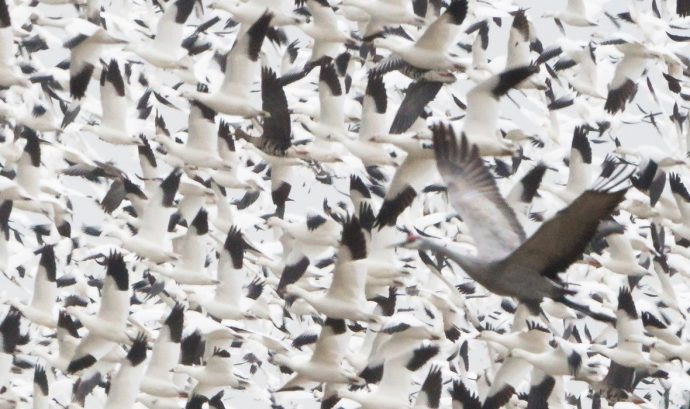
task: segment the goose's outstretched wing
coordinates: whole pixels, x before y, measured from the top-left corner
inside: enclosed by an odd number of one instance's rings
[[[525,239],[525,234],[513,211],[501,195],[493,177],[480,158],[477,147],[469,145],[467,138],[463,135],[459,144],[452,127],[439,124],[432,127],[435,156],[438,169],[447,184],[450,201],[469,229],[480,255],[485,255],[495,260],[503,258],[513,252]]]
[[[627,189],[620,186],[627,183],[630,173],[627,166],[618,166],[609,177],[601,177],[595,186],[581,194],[577,199],[546,222],[521,246],[501,263],[511,266],[510,271],[534,271],[548,278],[555,279],[558,273],[562,272],[581,257],[586,247],[596,232],[599,223],[613,212],[625,196]]]

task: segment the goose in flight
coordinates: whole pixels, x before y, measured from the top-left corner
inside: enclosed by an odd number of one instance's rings
[[[446,256],[460,265],[465,272],[490,291],[496,294],[514,297],[528,306],[531,311],[538,312],[540,303],[547,297],[603,321],[616,322],[613,318],[601,313],[594,312],[569,298],[577,292],[568,288],[557,275],[563,272],[581,256],[601,221],[611,215],[625,196],[628,175],[627,166],[620,166],[614,169],[609,177],[603,177],[591,188],[545,223],[528,239],[515,214],[498,191],[495,181],[480,158],[478,148],[469,144],[465,136],[458,141],[452,128],[444,125],[437,125],[432,128],[437,168],[448,185],[449,197],[469,229],[478,249],[478,256],[464,255],[452,250],[435,240],[410,233],[404,245],[409,248],[430,249]],[[495,222],[489,225],[483,223],[488,217]]]
[[[509,155],[516,151],[518,147],[511,141],[502,137],[497,130],[500,98],[539,70],[536,66],[528,65],[508,69],[487,79],[473,88],[467,95],[467,104],[466,115],[463,126],[462,134],[468,138],[468,142],[477,146],[480,155]]]
[[[187,68],[188,59],[181,56],[184,50],[181,46],[183,38],[184,25],[193,11],[195,0],[178,0],[173,3],[169,4],[161,17],[159,18],[154,39],[149,41],[132,42],[125,47],[125,51],[130,51],[136,54],[147,62],[159,68]]]
[[[269,12],[265,12],[249,29],[246,34],[238,38],[226,58],[226,67],[225,76],[219,90],[212,94],[190,91],[184,91],[183,96],[201,103],[213,110],[223,114],[240,116],[248,118],[267,115],[265,111],[251,105],[250,88],[254,81],[262,44],[270,25],[273,15]]]
[[[447,8],[445,12],[430,25],[419,39],[413,43],[400,37],[392,36],[374,39],[373,46],[390,50],[393,54],[374,67],[373,72],[381,74],[397,69],[401,69],[411,66],[419,70],[449,70],[462,69],[466,64],[459,56],[449,51],[467,14],[467,0],[454,0]]]
[[[88,335],[83,339],[77,348],[67,368],[67,373],[74,373],[90,367],[96,363],[120,343],[129,343],[130,339],[126,329],[126,323],[129,312],[130,301],[129,288],[129,273],[123,257],[120,253],[112,252],[106,260],[107,267],[103,287],[103,294],[97,316],[92,316],[74,306],[67,308],[68,312],[76,317],[89,331]]]

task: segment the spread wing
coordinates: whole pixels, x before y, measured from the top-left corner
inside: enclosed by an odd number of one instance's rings
[[[451,127],[439,124],[432,128],[435,155],[438,169],[448,187],[449,198],[453,206],[468,227],[477,247],[479,255],[485,255],[493,259],[503,258],[515,250],[525,239],[525,234],[513,211],[501,195],[493,177],[482,161],[476,146],[469,146],[467,139],[463,134],[459,147],[457,139]]]
[[[542,225],[527,241],[502,262],[513,266],[512,270],[518,270],[535,271],[544,276],[554,279],[560,273],[581,257],[587,245],[595,233],[600,222],[612,214],[625,195],[626,189],[612,191],[628,180],[620,178],[627,166],[621,166],[614,176],[603,180],[593,188],[586,191],[568,206]]]

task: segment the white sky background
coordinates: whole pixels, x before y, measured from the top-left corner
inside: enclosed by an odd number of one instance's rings
[[[502,115],[529,134],[536,134],[545,140],[544,126],[549,119],[540,111],[542,103],[535,104],[528,100],[536,95],[528,90],[526,94],[512,90],[510,95],[520,106],[506,98],[501,102]],[[307,169],[297,172],[291,196],[294,201],[289,203],[286,212],[303,215],[308,207],[320,209],[325,197],[333,204],[346,198],[332,188],[313,181]],[[562,36],[551,18],[540,18],[542,12],[558,10],[565,6],[566,1],[532,0],[514,2],[526,10],[534,25],[545,48],[553,44]],[[135,148],[109,145],[88,134],[83,139],[103,160],[110,160],[131,174],[140,172]],[[664,142],[651,125],[647,124],[622,125],[615,133],[624,145],[634,146],[644,144],[677,148],[669,137]],[[465,101],[465,92],[475,84],[460,78],[456,83],[443,88],[432,106],[435,118],[431,122],[441,118],[463,114],[452,101],[452,94]],[[73,233],[85,224],[102,224],[107,220],[93,198],[73,196],[72,201],[74,208]],[[490,42],[489,55],[495,57],[497,69],[502,68],[508,32],[512,18],[506,17],[500,27],[490,22]],[[318,97],[315,92],[318,70],[314,70],[310,76],[285,88],[292,108],[299,96],[311,94],[310,104],[313,110],[318,106]],[[577,41],[588,41],[596,31],[606,37],[617,30],[600,12],[598,19],[600,26],[592,28],[565,27],[568,38]],[[390,74],[385,77],[389,98],[388,113],[391,122],[403,95],[399,90],[404,89],[409,81],[397,74]],[[567,108],[561,112],[561,140],[568,148],[573,127],[581,123],[575,108]],[[637,97],[624,114],[633,117],[639,113],[634,104],[639,103],[647,110],[660,111],[652,99],[644,81],[640,81]],[[186,127],[187,113],[158,106],[171,132],[180,131]],[[95,191],[80,179],[67,177],[60,178],[66,186],[84,194],[100,199],[104,192]],[[67,49],[41,51],[35,55],[45,66],[52,66],[69,56]],[[39,4],[38,8],[48,17],[68,17],[76,15],[73,7]],[[669,91],[660,73],[666,69],[655,62],[649,65],[650,75],[660,97]],[[600,50],[599,63],[603,68],[600,72],[600,86],[603,90],[613,74],[614,63]],[[336,173],[344,177],[336,182],[337,189],[346,193],[350,171],[344,165],[336,166]],[[114,11],[126,10],[130,13],[138,9],[127,2],[115,0],[112,5],[104,1],[105,9]],[[608,1],[604,8],[614,15],[627,10],[625,1]],[[98,80],[95,75],[88,90],[97,103],[93,106],[84,106],[98,112]],[[363,92],[366,82],[354,78],[355,90],[350,93],[349,98]],[[290,40],[298,37],[303,45],[308,40],[296,29],[287,29]],[[599,156],[613,148],[613,143],[592,146]],[[294,139],[303,139],[305,132],[293,121]],[[665,118],[672,112],[672,103],[661,100]],[[117,48],[111,48],[104,53],[104,59],[121,54]],[[172,95],[170,101],[186,110],[186,102]],[[475,36],[463,34],[456,40],[471,44]],[[640,36],[638,31],[622,21],[623,30]],[[229,50],[234,40],[234,34],[225,37],[224,45]],[[46,29],[63,40],[67,39],[62,30]],[[132,109],[141,93],[133,94],[133,88],[128,88],[128,94],[133,98]],[[37,257],[27,265],[28,276],[32,276]],[[547,176],[554,180],[565,181],[567,174]],[[153,128],[153,114],[145,128],[150,135]],[[272,59],[271,45],[267,41],[263,48]],[[6,290],[15,294],[15,285],[5,282]],[[555,91],[557,98],[568,91],[556,86]],[[210,90],[218,86],[220,77],[216,74]],[[211,10],[206,9],[202,22],[212,17]],[[161,75],[170,85],[175,82],[170,75]],[[33,281],[28,278],[21,284],[30,289]],[[200,21],[194,13],[188,22],[196,24]],[[92,274],[102,275],[102,268],[95,266]],[[650,1],[642,1],[643,9],[649,9]],[[39,215],[31,223],[45,223]],[[237,191],[231,198],[239,199],[243,194]],[[489,4],[504,4],[505,2],[488,0]],[[159,175],[164,176],[170,168],[165,167]],[[260,200],[270,200],[270,195],[264,194]],[[286,395],[280,402],[286,404],[290,396]],[[461,125],[461,120],[454,123],[457,130]],[[520,173],[530,169],[523,164]],[[256,239],[270,237],[261,233]],[[220,30],[221,22],[211,31]],[[476,21],[469,18],[465,26]],[[361,80],[365,71],[360,70],[359,75]],[[184,133],[177,133],[184,139]],[[222,11],[222,17],[228,16]]]

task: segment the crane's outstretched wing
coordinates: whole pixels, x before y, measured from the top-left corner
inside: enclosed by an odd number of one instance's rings
[[[493,177],[482,161],[476,146],[470,146],[465,135],[461,136],[460,146],[452,127],[438,124],[432,128],[435,154],[438,170],[447,184],[450,201],[469,229],[477,247],[479,255],[484,255],[493,260],[498,260],[512,253],[525,239],[525,234],[513,211],[501,195]]]
[[[610,176],[600,178],[599,182],[591,189],[584,192],[574,201],[541,226],[524,244],[502,262],[512,265],[511,270],[535,271],[544,276],[553,279],[560,273],[581,257],[587,245],[595,234],[600,222],[612,213],[625,196],[627,189],[620,186],[627,182],[630,174],[627,170],[628,166],[619,166]]]

